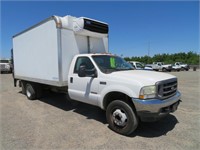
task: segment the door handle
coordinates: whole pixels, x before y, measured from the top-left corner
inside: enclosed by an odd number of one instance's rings
[[[70,77],[70,83],[73,83],[73,77]]]

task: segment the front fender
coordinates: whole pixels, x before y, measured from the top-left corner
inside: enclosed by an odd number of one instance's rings
[[[135,92],[129,88],[125,86],[117,85],[111,85],[106,87],[101,91],[100,96],[98,101],[98,105],[103,109],[104,109],[103,102],[104,104],[103,100],[104,102],[104,98],[108,93],[115,92],[119,92],[125,94],[130,97],[134,97],[134,98],[138,97],[139,93],[139,90],[138,93]]]

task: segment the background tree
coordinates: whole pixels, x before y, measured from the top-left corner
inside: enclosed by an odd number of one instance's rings
[[[138,61],[143,63],[148,64],[155,62],[164,62],[166,64],[174,64],[175,62],[179,62],[186,63],[190,65],[198,65],[199,63],[200,55],[195,52],[190,51],[190,52],[187,53],[183,52],[171,54],[165,54],[167,53],[160,54],[156,54],[152,57],[147,56],[147,55],[139,57],[136,56],[128,57],[123,58],[127,61]]]

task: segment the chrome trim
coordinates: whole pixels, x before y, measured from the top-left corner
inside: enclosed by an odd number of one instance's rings
[[[174,84],[169,86],[165,86],[164,88],[168,88],[174,86],[178,85],[177,84],[177,83]]]
[[[181,95],[179,91],[177,91],[175,95],[172,97],[168,98],[164,100],[160,99],[153,99],[143,100],[135,98],[132,98],[132,100],[135,106],[137,112],[138,111],[143,111],[151,113],[158,113],[161,108],[166,107],[172,105],[172,104],[177,102],[181,99]]]
[[[170,91],[164,91],[163,93],[165,94],[176,91],[177,89],[178,88],[173,88],[175,89],[171,89]],[[174,93],[173,92],[173,94],[174,94]]]
[[[23,80],[28,81],[39,83],[49,85],[61,87],[69,85],[67,83],[67,81],[62,82],[49,80],[41,79],[27,77],[19,76],[15,75],[15,79],[19,80]]]
[[[156,88],[157,94],[156,98],[165,100],[166,99],[176,94],[176,92],[173,93],[169,95],[165,96],[162,95],[168,93],[175,91],[176,90],[177,92],[178,84],[177,78],[173,78],[171,79],[165,80],[157,82],[156,84]],[[162,89],[166,89],[170,87],[174,87],[174,88],[175,89],[171,89],[170,91],[165,91]],[[171,85],[168,85],[164,86],[164,84],[172,83],[173,82],[177,82]],[[159,88],[160,85],[160,90]],[[177,86],[175,87],[173,86]]]

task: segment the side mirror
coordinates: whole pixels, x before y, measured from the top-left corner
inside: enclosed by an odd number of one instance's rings
[[[86,75],[86,66],[85,65],[81,65],[79,68],[78,72],[78,76],[81,77],[85,77]]]
[[[85,65],[81,65],[79,68],[78,72],[78,76],[81,77],[89,77],[96,78],[97,77],[97,73],[96,69],[86,70],[86,66]]]
[[[95,78],[97,77],[97,73],[96,69],[93,69],[92,71],[92,75],[91,73],[90,77]]]

